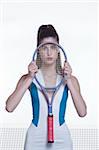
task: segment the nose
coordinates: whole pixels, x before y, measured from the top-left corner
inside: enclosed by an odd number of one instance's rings
[[[52,51],[50,47],[48,47],[47,52],[47,54],[48,56],[52,54]]]

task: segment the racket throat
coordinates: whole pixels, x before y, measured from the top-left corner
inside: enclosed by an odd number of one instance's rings
[[[48,114],[50,115],[54,114],[52,112],[52,105],[48,105]]]

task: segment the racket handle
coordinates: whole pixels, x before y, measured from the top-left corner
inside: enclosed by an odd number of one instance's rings
[[[54,134],[53,121],[53,115],[48,115],[48,143],[53,143],[54,141]]]

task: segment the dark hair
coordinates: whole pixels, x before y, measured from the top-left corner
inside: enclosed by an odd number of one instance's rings
[[[46,25],[41,25],[38,30],[37,39],[37,46],[39,46],[39,45],[43,39],[44,38],[48,37],[52,37],[56,38],[56,39],[59,44],[59,37],[54,27],[50,24]]]

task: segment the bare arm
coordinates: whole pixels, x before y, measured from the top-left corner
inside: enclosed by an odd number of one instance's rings
[[[34,75],[38,70],[38,67],[37,67],[35,62],[31,62],[28,67],[28,74],[24,75],[20,78],[14,91],[8,98],[6,102],[6,110],[9,112],[13,112],[14,110],[17,106],[21,100],[24,94],[29,87],[32,82]]]
[[[32,81],[31,75],[30,77],[27,73],[27,75],[23,75],[18,82],[16,87],[14,91],[8,98],[6,102],[6,110],[9,112],[13,112],[14,110],[17,106],[21,100],[24,94],[30,85]]]
[[[84,117],[87,113],[87,108],[84,100],[81,94],[80,90],[80,86],[78,81],[77,78],[71,75],[72,71],[72,69],[68,62],[66,62],[65,61],[64,66],[63,70],[64,68],[64,73],[66,76],[66,83],[70,91],[73,102],[77,112],[80,117]]]
[[[87,113],[87,108],[84,100],[81,94],[80,89],[79,83],[77,79],[73,76],[70,76],[72,77],[68,79],[67,82],[68,87],[70,91],[73,102],[77,112],[80,117],[84,117]]]

